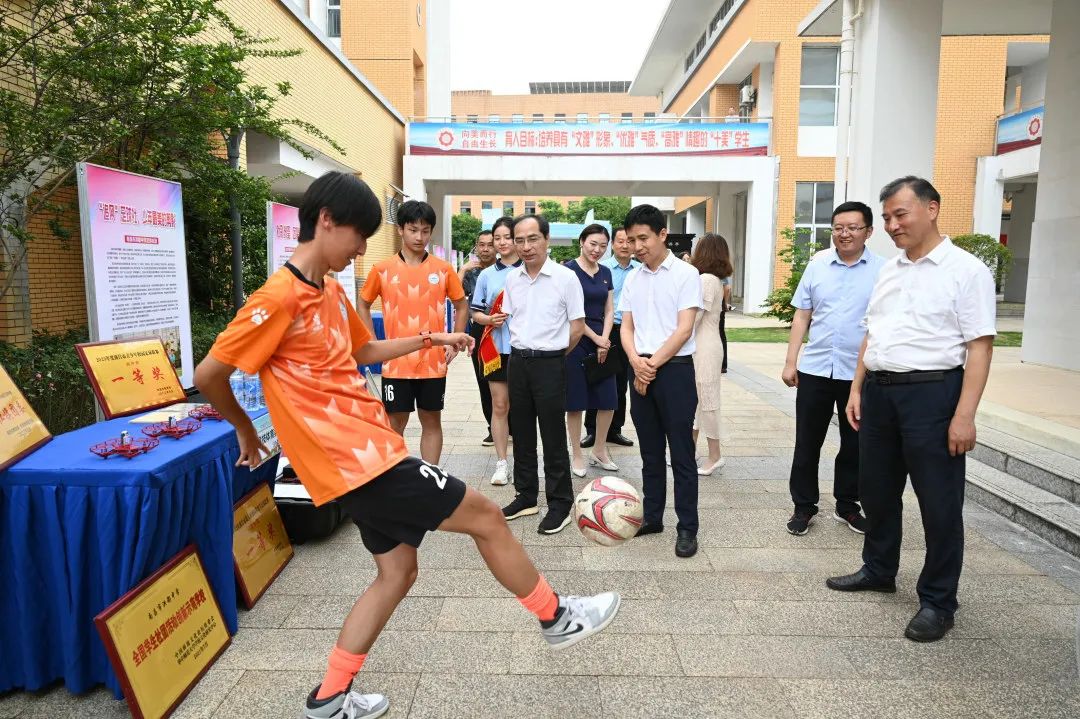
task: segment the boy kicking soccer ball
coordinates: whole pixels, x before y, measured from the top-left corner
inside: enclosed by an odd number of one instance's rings
[[[251,296],[196,370],[195,382],[200,391],[236,429],[240,450],[238,465],[255,465],[267,450],[229,389],[229,377],[236,367],[247,373],[260,373],[268,407],[281,444],[316,506],[336,498],[358,527],[364,544],[374,557],[378,575],[352,608],[330,653],[325,677],[307,698],[304,716],[310,719],[357,719],[378,717],[389,709],[385,696],[350,691],[351,684],[378,635],[417,577],[417,549],[428,530],[470,534],[494,577],[539,619],[542,634],[553,649],[565,648],[607,627],[619,610],[620,596],[610,592],[586,598],[556,595],[510,532],[498,506],[437,466],[409,456],[403,438],[392,429],[382,402],[368,393],[356,365],[381,362],[436,345],[471,352],[473,339],[464,333],[429,333],[383,341],[373,340],[337,282],[326,273],[342,270],[366,250],[366,240],[381,226],[381,202],[363,181],[345,173],[329,172],[312,183],[301,202],[299,243],[289,262]]]

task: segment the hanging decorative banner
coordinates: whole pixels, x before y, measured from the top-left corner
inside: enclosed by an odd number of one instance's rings
[[[996,147],[995,154],[999,155],[1023,148],[1041,144],[1043,132],[1043,125],[1044,107],[1040,106],[998,119],[996,138]]]
[[[12,380],[6,369],[0,366],[0,471],[42,446],[51,439],[51,435],[29,403]]]
[[[286,263],[298,244],[299,230],[298,207],[272,202],[267,202],[267,273],[268,277],[282,267]]]
[[[76,348],[98,402],[106,418],[111,419],[165,406],[184,400],[186,396],[176,372],[169,361],[162,340],[148,339],[77,344]]]
[[[193,364],[185,237],[181,184],[80,162],[77,169],[90,339],[96,341],[157,337],[163,342],[170,362],[180,376],[183,387],[193,387]]]
[[[293,556],[293,550],[269,486],[264,483],[249,493],[237,503],[234,509],[234,529],[233,550],[235,571],[246,606],[251,609]]]
[[[410,123],[407,129],[409,152],[415,155],[626,155],[689,156],[712,155],[767,155],[770,134],[769,123],[761,122],[733,123],[609,123],[581,124],[549,123],[486,124],[482,123]]]
[[[157,719],[169,716],[231,641],[221,612],[194,545],[190,546],[94,618],[95,624],[104,643],[111,664],[119,679],[132,716],[138,719]]]

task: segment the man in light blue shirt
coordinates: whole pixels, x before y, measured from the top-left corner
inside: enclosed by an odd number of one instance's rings
[[[621,343],[621,330],[622,312],[616,309],[614,315],[614,322],[609,338],[612,344],[607,362],[617,362],[619,369],[615,375],[618,398],[618,408],[614,411],[606,442],[624,446],[633,446],[634,442],[622,433],[626,412],[626,395],[629,382],[629,364]],[[627,236],[625,228],[619,227],[614,229],[612,244],[612,255],[600,262],[611,270],[613,285],[613,305],[618,308],[623,286],[628,275],[642,263],[633,258],[634,246]],[[581,439],[581,446],[586,448],[594,446],[596,410],[587,410],[584,421],[586,436]]]
[[[865,518],[862,514],[858,494],[859,448],[858,435],[848,422],[845,411],[861,345],[865,332],[861,324],[883,259],[864,246],[872,233],[873,214],[868,206],[859,202],[846,202],[835,208],[832,217],[833,247],[818,254],[807,266],[790,304],[797,310],[792,325],[782,380],[790,387],[797,387],[796,410],[796,437],[789,483],[795,510],[787,525],[788,531],[796,535],[805,535],[818,510],[818,468],[820,453],[835,407],[839,421],[841,444],[834,466],[835,519],[861,535],[865,532]],[[799,361],[799,352],[808,328],[809,340]]]

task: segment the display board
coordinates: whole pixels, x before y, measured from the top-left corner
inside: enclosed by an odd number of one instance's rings
[[[77,170],[90,341],[115,340],[153,337],[160,338],[184,388],[193,386],[193,364],[188,283],[181,184],[86,163],[78,163]]]
[[[82,343],[75,346],[99,404],[106,418],[111,419],[165,406],[181,401],[186,397],[178,375],[170,362],[164,345],[160,339],[151,339]]]
[[[51,435],[29,403],[10,377],[5,368],[0,365],[0,470],[4,469],[50,440]]]
[[[239,501],[235,506],[233,519],[234,529],[233,552],[236,575],[246,607],[251,609],[293,556],[293,549],[286,532],[269,486],[262,484]]]

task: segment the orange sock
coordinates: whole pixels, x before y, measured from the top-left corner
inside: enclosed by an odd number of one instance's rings
[[[535,615],[542,621],[551,621],[555,616],[558,606],[558,598],[544,577],[540,575],[537,585],[528,596],[518,598],[520,603],[529,611]]]
[[[352,654],[345,651],[336,645],[329,656],[327,672],[317,693],[316,700],[322,700],[344,691],[348,688],[355,676],[361,668],[366,658],[367,654]]]

